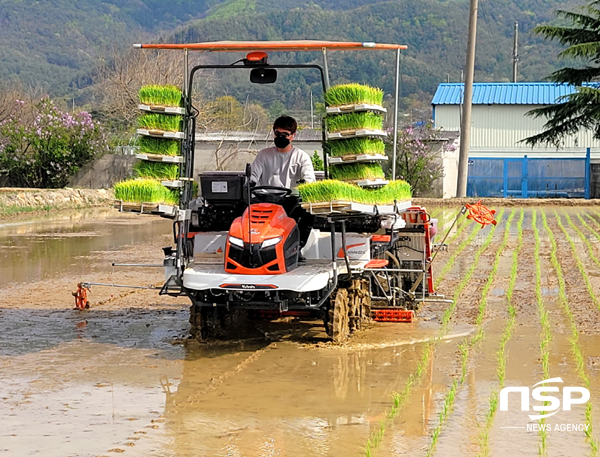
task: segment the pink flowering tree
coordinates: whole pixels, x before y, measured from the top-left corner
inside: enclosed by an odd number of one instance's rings
[[[75,173],[84,165],[108,150],[108,145],[100,126],[93,121],[89,113],[83,111],[76,114],[72,114],[60,111],[48,97],[35,104],[29,105],[17,100],[15,108],[9,116],[0,123],[0,171],[7,176],[10,185],[21,187],[50,188],[58,188],[66,186]]]
[[[413,196],[422,196],[430,191],[435,180],[444,176],[441,155],[441,151],[447,149],[439,130],[435,129],[430,122],[420,127],[403,129],[398,130],[397,139],[396,164],[396,179],[401,179],[406,181],[411,185]],[[391,179],[392,173],[392,137],[390,133],[386,147],[386,152],[389,158],[387,174]]]

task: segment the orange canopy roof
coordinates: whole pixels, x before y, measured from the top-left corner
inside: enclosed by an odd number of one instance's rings
[[[407,45],[391,44],[384,44],[369,42],[343,42],[308,40],[291,40],[289,41],[221,41],[200,43],[178,44],[135,44],[134,47],[149,49],[165,49],[220,52],[247,51],[255,51],[259,50],[268,51],[311,51],[320,50],[324,48],[328,49],[343,50],[367,50],[371,49],[380,50],[388,50],[407,49]]]

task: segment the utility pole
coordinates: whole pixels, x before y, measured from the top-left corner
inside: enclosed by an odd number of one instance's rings
[[[519,58],[518,51],[518,23],[519,22],[515,21],[514,28],[514,32],[513,55],[512,79],[512,83],[516,83],[518,78],[517,73],[518,62]]]
[[[460,142],[457,189],[457,197],[466,197],[468,171],[468,162],[470,143],[470,135],[471,113],[474,72],[476,41],[477,18],[478,0],[470,0],[470,8],[468,38],[466,65],[466,73],[464,89],[463,110],[460,135]]]
[[[310,91],[310,111],[311,125],[311,129],[314,129],[314,116],[313,101],[313,97],[312,88]]]

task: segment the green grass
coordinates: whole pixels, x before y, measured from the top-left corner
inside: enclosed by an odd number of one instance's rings
[[[355,113],[351,113],[338,115],[331,115],[326,117],[325,120],[326,127],[328,132],[332,133],[349,130],[365,129],[380,130],[383,128],[383,119],[380,115],[368,112],[359,112]]]
[[[299,185],[298,190],[303,202],[316,203],[336,201],[352,202],[366,204],[376,204],[385,205],[392,204],[396,201],[403,201],[410,200],[411,196],[410,185],[404,181],[398,180],[394,181],[390,181],[388,185],[375,189],[364,189],[358,186],[352,184],[334,180],[325,180],[317,182]]]
[[[0,218],[9,217],[24,213],[47,212],[59,208],[54,206],[46,205],[38,207],[13,205],[8,205],[6,206],[0,205]]]
[[[385,145],[383,141],[384,140],[368,138],[353,138],[349,139],[332,141],[328,143],[330,157],[338,157],[348,155],[358,155],[363,154],[372,155],[385,155]]]
[[[376,163],[353,163],[349,164],[331,165],[329,171],[331,179],[343,181],[352,181],[370,179],[368,180],[384,179],[385,175],[380,164]]]
[[[123,181],[114,185],[114,189],[115,199],[127,202],[144,203],[163,203],[173,205],[179,203],[179,193],[163,186],[159,181],[153,179],[139,178],[138,179]]]
[[[156,113],[145,113],[138,117],[138,124],[140,128],[151,129],[155,129],[172,132],[181,131],[181,121],[182,117],[180,115],[176,115]]]
[[[180,143],[178,140],[172,139],[155,138],[146,136],[139,136],[138,140],[138,144],[140,148],[140,152],[146,154],[152,154],[170,156],[176,156],[180,154]]]
[[[138,178],[149,178],[163,180],[174,180],[179,178],[179,165],[175,164],[158,162],[141,161],[134,165],[133,170]]]
[[[333,86],[324,94],[325,103],[330,107],[335,107],[356,104],[365,104],[382,105],[384,92],[381,89],[365,85],[353,83]]]
[[[140,88],[139,93],[139,99],[142,104],[172,107],[180,107],[182,104],[182,93],[180,88],[170,85],[161,86],[157,85],[147,85]]]

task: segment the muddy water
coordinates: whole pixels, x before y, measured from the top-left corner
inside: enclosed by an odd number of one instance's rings
[[[428,319],[411,324],[377,324],[356,336],[349,345],[339,348],[326,344],[321,324],[298,322],[263,329],[267,338],[206,345],[181,342],[188,330],[186,301],[158,296],[153,291],[109,291],[110,299],[101,302],[95,288],[90,311],[74,311],[63,286],[74,277],[105,278],[111,282],[154,279],[155,274],[142,269],[112,269],[112,260],[146,263],[160,262],[160,247],[169,242],[170,222],[97,210],[57,215],[51,219],[21,220],[0,225],[2,252],[0,286],[6,290],[26,289],[32,298],[16,302],[9,292],[0,296],[0,455],[17,456],[329,456],[364,455],[365,444],[391,410],[393,392],[401,392],[423,356],[426,341],[440,333],[440,317],[447,305],[430,306],[420,314]],[[425,455],[450,385],[460,374],[459,342],[473,338],[481,290],[503,234],[499,231],[466,290],[445,339],[438,342],[399,417],[388,425],[377,456]],[[517,231],[514,221],[509,244],[498,270],[498,280],[492,285],[485,324],[486,336],[472,351],[464,384],[458,389],[453,410],[441,432],[435,455],[448,456],[478,455],[478,438],[492,391],[498,387],[496,350],[506,321],[505,293]],[[520,261],[515,296],[519,301],[517,323],[508,346],[506,385],[530,386],[543,379],[539,357],[540,331],[533,286],[531,208],[524,223],[526,242]],[[559,252],[567,280],[569,297],[578,298],[577,316],[582,315],[589,324],[580,341],[591,383],[594,425],[598,428],[600,359],[598,334],[590,329],[599,314],[578,277],[576,264],[569,256],[569,245],[560,241]],[[580,386],[569,345],[569,331],[556,300],[559,292],[545,251],[543,291],[553,332],[550,374],[562,377],[567,385]],[[530,422],[525,411],[499,411],[490,432],[491,455],[537,455],[540,438],[538,433],[505,428]],[[489,232],[487,227],[462,254],[439,288],[450,297]],[[548,437],[549,455],[588,455],[590,448],[581,433],[555,433]],[[584,408],[575,405],[572,411],[562,411],[547,423],[584,423]],[[439,271],[452,252],[452,245],[447,253],[441,253]],[[582,250],[584,265],[597,269]],[[470,235],[470,225],[453,245]],[[597,249],[597,237],[585,234]],[[545,250],[548,239],[542,235]]]
[[[41,279],[48,279],[63,275],[85,273],[102,270],[108,271],[111,263],[109,258],[103,255],[127,246],[142,245],[157,233],[167,233],[170,229],[170,222],[156,217],[117,213],[112,209],[89,209],[91,210],[61,212],[57,215],[51,213],[43,217],[5,221],[0,221],[0,287],[13,282],[30,282]]]

